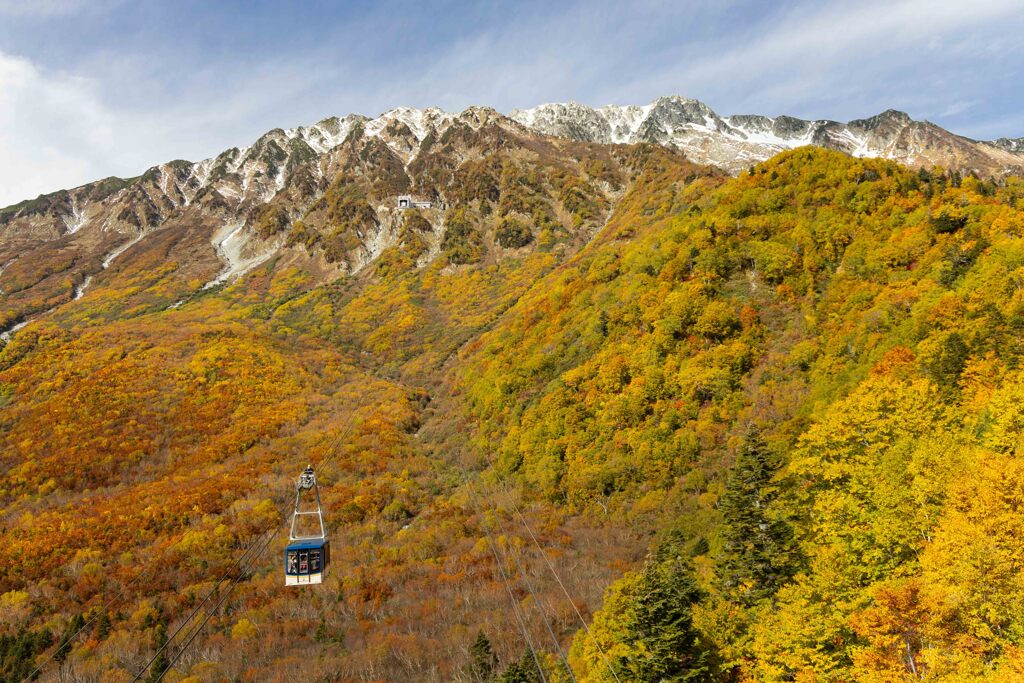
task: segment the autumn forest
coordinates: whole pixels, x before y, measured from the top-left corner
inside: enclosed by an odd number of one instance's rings
[[[288,167],[291,179],[267,201],[235,206],[228,191],[200,190],[187,202],[172,202],[160,173],[89,190],[134,241],[113,259],[116,230],[38,240],[41,222],[65,197],[0,210],[0,231],[19,234],[0,248],[0,323],[28,322],[0,345],[0,681],[460,681],[468,683],[678,681],[1019,681],[1024,672],[1024,179],[983,177],[956,169],[918,168],[811,147],[797,148],[730,175],[663,146],[575,142],[519,131],[477,112],[473,125],[454,126],[404,161],[378,138],[348,137],[323,173],[302,173],[303,151],[266,140],[267,178]],[[320,587],[284,588],[282,560],[295,477],[309,463],[317,468],[332,545],[332,569]],[[229,212],[270,252],[228,278],[210,239]],[[428,208],[398,210],[393,198],[408,193],[433,200]],[[367,252],[367,234],[392,235]]]

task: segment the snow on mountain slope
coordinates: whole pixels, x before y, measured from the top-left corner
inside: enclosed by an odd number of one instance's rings
[[[308,126],[270,130],[246,147],[228,149],[216,156],[196,162],[177,160],[155,166],[133,179],[112,178],[42,196],[0,210],[0,289],[5,307],[0,312],[0,333],[52,311],[59,305],[82,298],[87,291],[122,282],[157,263],[174,263],[185,286],[209,288],[235,279],[273,257],[328,278],[357,273],[400,240],[401,212],[395,208],[398,194],[441,200],[451,173],[470,157],[478,157],[506,145],[537,141],[537,135],[491,109],[475,107],[458,114],[432,109],[397,108],[372,119],[358,115],[328,118]],[[351,215],[332,214],[325,196],[339,177],[351,182],[359,201],[340,193],[333,195]],[[435,210],[430,219],[443,230],[443,213]],[[294,223],[303,224],[299,233],[290,233]]]
[[[991,142],[992,145],[1011,152],[1020,153],[1024,153],[1024,137],[1019,138],[1000,138]]]
[[[903,112],[889,110],[873,117],[843,123],[827,120],[808,121],[786,116],[737,115],[722,117],[698,100],[673,96],[660,98],[645,107],[610,105],[594,108],[572,102],[565,104],[545,104],[528,110],[514,110],[509,116],[527,127],[542,133],[601,143],[625,143],[650,142],[678,147],[696,162],[715,164],[734,173],[784,150],[812,144],[839,150],[855,156],[888,158],[913,166],[941,165],[986,175],[1000,175],[1024,168],[1024,139],[1002,139],[989,143],[975,141],[951,133],[928,122],[915,121]]]
[[[456,115],[436,108],[418,109],[400,106],[372,119],[358,114],[328,118],[312,125],[270,130],[247,147],[229,149],[202,162],[173,161],[151,168],[137,180],[110,179],[71,190],[54,193],[0,210],[0,229],[20,217],[47,215],[55,220],[36,220],[28,230],[50,238],[74,234],[85,227],[99,225],[130,237],[161,220],[168,213],[214,196],[237,214],[268,201],[288,185],[298,171],[316,178],[323,178],[331,163],[331,154],[348,139],[379,140],[408,166],[428,138],[437,139],[456,123],[477,128],[486,121],[497,121],[502,125],[519,125],[541,134],[605,144],[649,142],[677,147],[696,162],[714,164],[734,173],[784,150],[811,144],[840,150],[856,156],[889,158],[915,166],[941,165],[986,175],[1000,175],[1024,169],[1024,138],[979,142],[953,134],[927,122],[915,121],[904,113],[891,110],[870,118],[843,123],[827,120],[808,121],[786,116],[737,115],[722,117],[698,100],[670,95],[645,105],[591,107],[574,102],[546,104],[530,109],[512,111],[507,118],[490,109],[474,107]],[[114,204],[119,198],[132,200],[133,209],[106,216],[97,203]]]

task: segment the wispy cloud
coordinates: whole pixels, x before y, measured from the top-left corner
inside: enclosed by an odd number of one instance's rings
[[[110,11],[125,0],[0,0],[0,16],[27,18],[41,18],[64,17],[85,12],[93,13]]]
[[[767,108],[779,113],[838,105],[842,111],[830,112],[833,117],[848,115],[859,100],[868,108],[878,108],[880,98],[899,92],[905,103],[922,88],[905,89],[906,80],[934,82],[934,71],[955,68],[954,58],[963,58],[965,34],[974,39],[969,44],[983,51],[968,64],[975,72],[996,66],[984,60],[1000,56],[991,47],[991,36],[979,41],[975,31],[988,29],[998,36],[1005,36],[1013,25],[1024,30],[1024,17],[1019,0],[978,0],[969,4],[958,0],[889,0],[870,2],[815,3],[807,2],[791,3],[770,16],[737,29],[733,35],[717,35],[696,45],[684,43],[664,56],[673,67],[654,70],[631,85],[634,90],[661,91],[682,86],[695,93],[712,92],[733,106]],[[1019,58],[1022,49],[1018,42],[1013,48]]]
[[[113,146],[115,117],[97,97],[95,83],[63,73],[44,73],[28,60],[0,53],[0,194],[0,204],[32,196],[42,189],[78,184],[91,177],[102,173]]]

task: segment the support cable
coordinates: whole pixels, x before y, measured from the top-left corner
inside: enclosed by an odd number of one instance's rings
[[[152,656],[132,680],[132,683],[141,680],[152,665],[167,648],[175,638],[195,616],[216,592],[224,581],[230,579],[229,573],[243,561],[246,555],[250,553],[264,538],[271,531],[268,529],[249,545],[241,555],[223,572],[221,577],[203,599],[172,633],[166,639],[162,645]]]
[[[512,507],[538,551],[568,602],[590,639],[600,654],[606,668],[616,683],[622,683],[622,679],[618,675],[612,666],[607,653],[600,643],[569,593],[557,570],[532,529],[522,512],[516,504],[509,489],[501,479],[496,477],[498,483],[504,491]],[[455,387],[450,384],[445,393],[450,399],[455,393]],[[495,463],[493,458],[487,458],[487,467],[494,467]],[[468,482],[470,475],[465,468],[461,468]],[[569,673],[573,673],[570,668]]]
[[[538,597],[535,591],[527,573],[514,552],[507,551],[505,556],[511,556],[517,571],[522,577],[529,592],[541,615],[542,620],[559,656],[567,670],[573,682],[578,681],[567,659],[560,643],[553,629],[543,604]],[[500,515],[496,514],[497,523],[501,534],[507,538],[511,538],[500,520]]]
[[[558,573],[542,547],[537,537],[506,486],[501,482],[502,488],[505,492],[510,504],[526,529],[540,555],[544,560],[548,568],[554,577],[590,639],[597,649],[609,671],[617,682],[622,683],[609,659],[606,652],[588,625],[586,620],[580,612]]]
[[[134,683],[139,680],[152,665],[162,651],[168,647],[174,639],[193,619],[203,605],[207,603],[220,587],[223,582],[223,577],[206,595],[203,600],[185,619],[164,643],[132,681]],[[328,449],[328,454],[315,466],[323,467],[332,461],[337,454],[337,447],[343,437],[350,431],[355,418],[354,411],[348,417],[343,427],[338,432]],[[282,523],[269,526],[262,532],[260,536],[270,535],[258,552],[255,559],[262,555],[268,545],[280,532],[288,517],[288,501],[286,500],[281,513]],[[196,637],[210,619],[213,613],[208,613],[199,628],[191,632],[175,656],[160,675],[161,679]],[[255,541],[247,549],[231,566],[237,565],[251,549],[255,548],[261,542]],[[233,579],[225,595],[229,595],[245,572],[241,571],[237,577]],[[214,611],[219,608],[225,598],[223,595],[214,607]]]
[[[157,678],[157,683],[162,681],[167,672],[171,670],[212,617],[217,613],[229,597],[240,580],[246,572],[242,571],[233,579],[227,589],[212,608],[208,611],[203,619],[183,643],[176,654],[170,659],[167,665],[160,673]],[[258,550],[256,554],[246,568],[247,571],[252,568],[272,541],[276,538],[282,527],[278,526]]]
[[[536,648],[527,628],[518,603],[513,592],[502,562],[498,554],[489,530],[487,529],[475,487],[472,482],[468,482],[470,494],[477,512],[481,517],[481,528],[484,532],[490,549],[509,597],[522,634],[526,645],[528,646],[533,657],[539,675],[543,683],[547,683],[547,679],[539,659]]]
[[[184,540],[185,534],[183,533],[182,537],[165,547],[154,561],[127,582],[121,585],[116,594],[105,603],[76,631],[61,642],[28,676],[23,679],[23,683],[34,679],[54,658],[58,652],[68,646],[82,633],[97,621],[101,615],[107,612],[111,606],[126,594],[127,590],[146,576],[152,575],[160,565],[160,561],[174,548]],[[224,477],[227,473],[221,472],[203,477],[191,483],[190,486],[194,487],[220,477]]]

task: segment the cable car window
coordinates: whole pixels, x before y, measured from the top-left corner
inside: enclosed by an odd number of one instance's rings
[[[308,573],[308,554],[305,550],[299,553],[299,573]]]
[[[314,573],[318,572],[320,569],[320,550],[311,550],[309,558],[310,564],[310,571]]]
[[[297,564],[298,560],[297,553],[293,551],[288,553],[287,566],[287,573],[295,574],[297,570]]]

